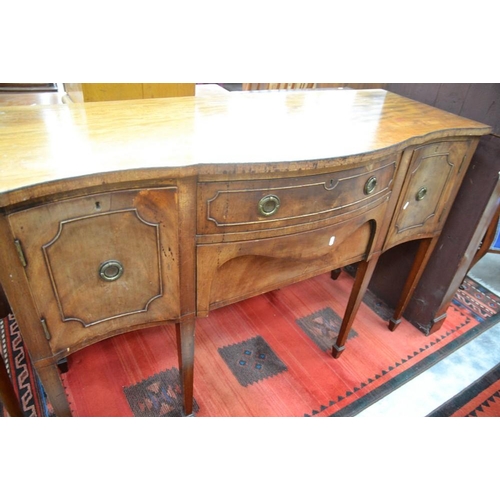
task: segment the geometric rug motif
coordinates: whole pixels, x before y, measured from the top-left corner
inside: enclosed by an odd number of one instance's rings
[[[174,368],[158,373],[134,385],[122,388],[135,417],[183,417],[183,401],[181,387],[179,369]],[[199,410],[197,403],[194,401],[193,411],[195,412]]]
[[[242,342],[218,348],[218,352],[240,384],[245,387],[259,381],[276,375],[287,370],[287,366],[280,360],[267,343],[261,336],[256,336]]]
[[[314,300],[308,301],[309,293],[319,287],[332,289],[329,273],[297,286],[282,289],[283,298],[271,311],[277,327],[273,332],[272,345],[290,371],[298,367],[307,371],[296,379],[294,370],[280,386],[280,392],[272,396],[280,398],[281,406],[275,410],[267,399],[258,398],[249,406],[244,394],[247,388],[238,384],[226,392],[230,400],[225,402],[226,391],[218,392],[217,362],[207,350],[204,341],[213,329],[221,332],[222,345],[228,346],[240,341],[231,336],[232,328],[220,329],[219,321],[224,320],[224,315],[207,320],[209,328],[200,322],[198,326],[198,361],[214,368],[204,373],[214,392],[202,391],[195,406],[197,415],[209,416],[230,415],[334,416],[353,416],[426,370],[500,321],[499,298],[470,280],[474,290],[468,286],[457,294],[465,297],[453,302],[443,329],[429,336],[412,333],[408,325],[403,324],[386,348],[373,334],[379,330],[366,329],[366,322],[362,314],[356,319],[361,324],[365,321],[365,334],[357,339],[360,350],[365,349],[368,340],[373,340],[370,356],[362,361],[362,368],[358,376],[358,357],[347,358],[348,352],[334,365],[340,370],[330,371],[330,357],[325,354],[325,362],[319,361],[316,355],[303,357],[294,349],[319,349],[306,337],[291,343],[287,328],[298,317],[305,317],[324,307],[337,308],[327,302],[318,307]],[[122,397],[113,398],[117,416],[123,410],[123,416],[133,414],[123,388],[141,384],[142,377],[134,380],[131,370],[126,367],[135,362],[134,353],[139,346],[156,353],[159,345],[164,346],[165,331],[152,329],[147,332],[114,337],[110,344],[98,343],[95,347],[102,346],[98,354],[109,356],[109,370],[102,376],[109,376],[115,390],[121,392]],[[25,414],[35,416],[53,416],[52,411],[30,362],[27,352],[22,353],[22,342],[15,320],[12,316],[3,320],[6,358],[16,393],[22,401]],[[71,397],[72,410],[76,416],[90,416],[109,413],[107,392],[95,400],[93,393],[100,394],[102,382],[100,377],[91,376],[92,370],[78,370],[78,377],[65,377],[65,389]],[[475,391],[457,413],[455,405],[453,416],[464,416],[476,411],[476,416],[488,416],[498,400],[496,393],[500,388],[491,384],[481,392]],[[155,363],[155,369],[149,373],[160,373],[164,366],[176,366],[175,342],[170,338],[171,348],[159,359],[145,358]],[[152,409],[158,399],[159,386],[151,386],[149,403],[143,395],[135,411],[137,415],[153,415]],[[89,367],[93,367],[94,351],[90,347],[74,353],[74,363]],[[352,281],[344,276],[335,283],[335,292],[347,296],[352,288]],[[254,312],[255,306],[269,308],[269,302],[256,297],[245,311]],[[326,377],[306,377],[308,369],[324,371],[328,367]],[[308,391],[309,383],[320,389],[323,396],[319,398]],[[253,325],[258,326],[261,317],[249,315]],[[329,376],[342,388],[331,387]],[[304,399],[294,399],[304,389]],[[303,313],[295,315],[293,311],[302,308]],[[241,404],[232,395],[241,395]],[[28,391],[26,374],[31,379]],[[168,336],[175,337],[170,327]],[[265,382],[259,389],[265,391]],[[209,407],[208,402],[217,403]],[[164,411],[166,407],[156,406]]]
[[[43,417],[54,416],[52,407],[48,402],[42,386],[40,382],[29,357],[25,349],[18,324],[13,314],[9,314],[6,318],[0,318],[0,358],[2,358],[8,373],[13,383],[14,390],[19,400],[22,412],[25,417]],[[5,410],[3,407],[0,412],[0,416],[4,415]]]
[[[455,396],[426,416],[430,417],[500,417],[500,364],[498,364]]]
[[[453,299],[454,304],[459,304],[465,307],[474,314],[478,321],[483,321],[500,312],[500,302],[498,301],[498,297],[487,289],[468,277],[466,277],[459,288]]]
[[[490,396],[482,402],[475,408],[469,413],[464,416],[469,417],[496,417],[500,416],[500,390],[497,390]]]
[[[464,315],[463,321],[447,331],[437,332],[434,339],[421,346],[418,350],[411,352],[404,357],[371,376],[357,385],[346,391],[344,395],[339,395],[337,399],[331,400],[326,404],[303,415],[304,417],[308,417],[316,415],[330,408],[368,386],[391,375],[391,372],[398,370],[407,363],[426,355],[426,351],[435,347],[458,330],[467,326],[470,322],[470,319]],[[398,387],[401,380],[407,380],[412,370],[409,370],[391,379],[372,393],[374,396],[377,391],[389,393]],[[351,416],[364,409],[363,405],[365,397],[356,401],[352,404],[330,415],[332,417],[338,417]],[[421,364],[428,365],[425,369],[430,368],[440,357],[438,352],[433,356],[425,357]],[[451,353],[454,349],[443,355],[443,357]],[[452,306],[458,312],[455,305]]]
[[[296,320],[296,322],[312,341],[323,351],[329,351],[335,342],[342,322],[342,318],[334,312],[331,308],[327,307],[308,316]],[[358,335],[356,331],[352,329],[348,335],[348,339],[356,338]]]

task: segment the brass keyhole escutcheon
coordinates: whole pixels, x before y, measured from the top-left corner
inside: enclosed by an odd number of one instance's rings
[[[416,195],[416,199],[417,201],[421,201],[426,195],[427,193],[427,189],[426,187],[422,187],[417,193]]]
[[[99,270],[99,277],[105,281],[115,281],[121,277],[124,270],[123,265],[119,261],[115,260],[108,260],[100,265]]]
[[[364,193],[367,195],[373,193],[373,192],[375,189],[377,184],[377,180],[375,176],[373,176],[369,178],[365,184],[364,189]]]
[[[259,201],[258,206],[258,210],[260,215],[268,217],[276,213],[280,206],[280,200],[278,196],[274,195],[266,195]]]

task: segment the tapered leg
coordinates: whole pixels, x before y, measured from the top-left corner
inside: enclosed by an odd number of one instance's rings
[[[394,313],[393,317],[389,322],[389,330],[394,331],[401,322],[402,316],[422,275],[428,261],[437,242],[438,238],[434,237],[421,240],[411,269]]]
[[[4,405],[7,411],[11,417],[20,417],[24,416],[20,405],[10,379],[8,373],[1,355],[0,356],[0,399]]]
[[[332,348],[332,357],[339,358],[345,348],[345,343],[352,326],[353,322],[369,283],[378,259],[378,255],[373,257],[368,261],[361,261],[358,265],[354,284],[339,332],[336,342]]]
[[[59,375],[60,372],[56,362],[52,364],[40,367],[35,364],[35,367],[49,400],[54,410],[55,415],[59,417],[70,417],[72,416],[66,394]]]
[[[177,344],[179,364],[183,394],[184,408],[184,412],[185,416],[191,416],[193,412],[193,382],[194,360],[194,347],[195,325],[195,319],[176,324]]]

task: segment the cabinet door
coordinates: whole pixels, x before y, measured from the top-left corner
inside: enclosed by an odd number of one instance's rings
[[[119,331],[129,330],[134,326],[179,318],[179,300],[177,197],[176,188],[122,191],[89,196],[48,204],[9,215],[12,231],[25,257],[27,274],[40,317],[44,323],[53,353],[57,354],[62,350],[75,350]]]
[[[451,141],[425,145],[407,153],[411,155],[408,170],[384,249],[388,249],[396,244],[413,239],[433,236],[442,228],[449,210],[470,160],[469,152],[471,145],[469,141]]]

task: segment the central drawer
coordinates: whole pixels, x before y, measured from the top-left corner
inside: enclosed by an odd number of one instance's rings
[[[350,217],[361,214],[390,193],[397,163],[397,154],[380,161],[362,165],[358,164],[345,170],[301,177],[260,180],[242,180],[222,182],[199,182],[198,187],[198,222],[197,231],[199,235],[208,234],[235,233],[272,230],[345,216]]]
[[[378,235],[384,219],[387,207],[387,201],[351,219],[311,230],[269,238],[219,243],[201,244],[197,245],[197,312],[200,317],[206,315],[210,310],[254,296],[350,264],[369,258],[372,253],[378,251]]]

